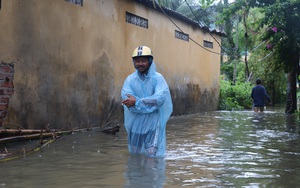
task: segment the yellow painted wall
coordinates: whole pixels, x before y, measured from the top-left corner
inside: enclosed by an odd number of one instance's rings
[[[134,69],[131,60],[131,55],[134,48],[140,45],[147,45],[152,49],[158,69],[165,77],[170,86],[174,105],[174,115],[199,112],[205,110],[214,110],[217,106],[219,91],[220,58],[218,54],[210,53],[190,40],[188,42],[175,38],[175,32],[176,26],[162,13],[131,0],[85,0],[82,7],[62,0],[2,0],[0,15],[0,61],[8,63],[14,63],[14,93],[9,104],[9,109],[5,123],[6,128],[15,125],[27,128],[43,128],[49,124],[53,128],[68,128],[106,125],[115,121],[122,121],[123,115],[120,103],[120,91],[124,80]],[[214,49],[206,48],[219,54],[220,48],[210,34],[174,18],[177,25],[194,40],[203,46],[203,40],[214,42]],[[126,11],[149,20],[149,28],[145,29],[125,22]],[[219,36],[214,36],[220,40]]]

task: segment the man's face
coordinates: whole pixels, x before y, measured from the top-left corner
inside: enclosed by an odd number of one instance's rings
[[[149,60],[149,58],[147,57],[136,57],[133,59],[134,65],[134,66],[138,71],[142,73],[146,73],[148,70],[150,65]]]

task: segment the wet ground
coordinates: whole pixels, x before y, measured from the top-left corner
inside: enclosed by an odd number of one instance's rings
[[[40,150],[13,160],[0,163],[0,187],[20,187],[24,188],[41,187],[45,188],[60,187],[68,188],[117,187],[139,188],[156,187],[267,187],[298,187],[300,179],[300,141],[299,128],[296,116],[286,116],[281,109],[269,109],[264,113],[253,113],[252,111],[232,112],[223,111],[219,112],[208,112],[190,116],[172,117],[167,126],[167,155],[165,159],[156,159],[129,155],[127,150],[126,135],[123,128],[115,136],[93,131],[64,136],[55,142]]]

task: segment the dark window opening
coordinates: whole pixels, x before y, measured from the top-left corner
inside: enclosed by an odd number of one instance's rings
[[[204,47],[211,48],[213,48],[213,42],[205,41],[204,39]]]
[[[189,35],[185,33],[175,30],[175,38],[177,38],[185,41],[189,41]]]
[[[148,20],[139,16],[133,14],[128,12],[126,12],[126,22],[140,27],[147,28],[148,28]]]
[[[83,0],[65,0],[65,1],[78,5],[83,6]]]

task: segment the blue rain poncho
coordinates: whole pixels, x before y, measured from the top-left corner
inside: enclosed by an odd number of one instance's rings
[[[126,100],[128,93],[136,98],[135,106],[130,107],[124,106],[124,125],[128,135],[128,148],[130,153],[135,154],[143,154],[152,157],[162,157],[165,155],[166,145],[166,134],[165,132],[166,124],[172,112],[173,107],[169,88],[164,78],[160,73],[156,72],[156,67],[154,61],[153,61],[148,71],[147,75],[142,74],[137,70],[126,78],[121,93],[122,100]]]

